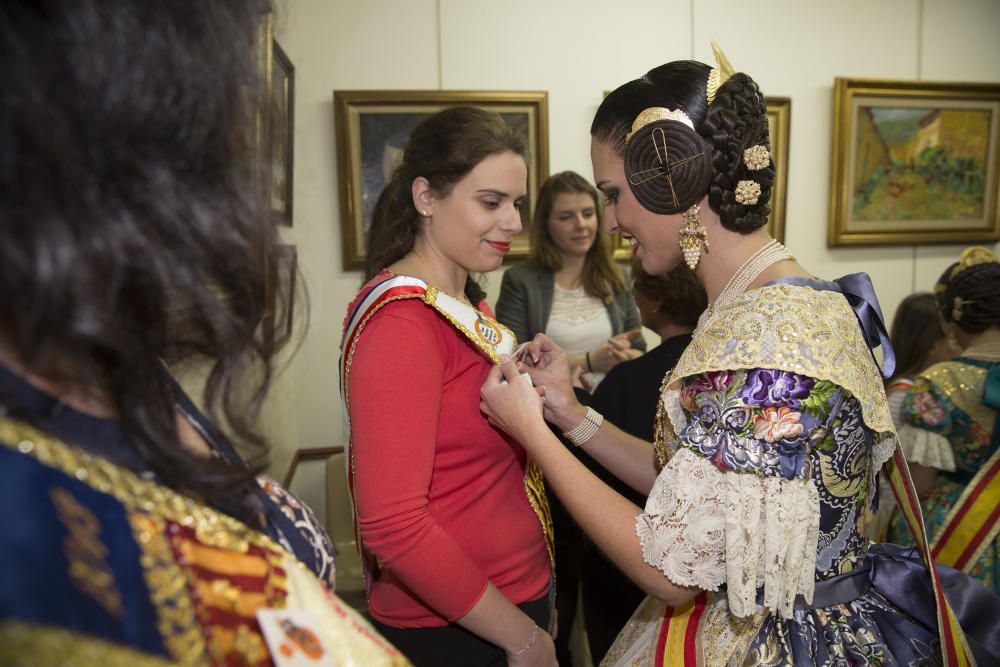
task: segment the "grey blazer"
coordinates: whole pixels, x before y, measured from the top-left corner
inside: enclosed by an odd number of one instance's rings
[[[552,306],[554,289],[554,273],[529,262],[510,268],[504,273],[495,312],[498,321],[513,331],[519,343],[528,340],[546,329]],[[640,316],[630,289],[615,293],[605,305],[611,322],[613,335],[639,328],[641,324]],[[645,340],[641,336],[632,342],[633,347],[645,351]]]

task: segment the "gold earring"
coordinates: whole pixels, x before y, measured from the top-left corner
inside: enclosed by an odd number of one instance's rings
[[[699,211],[699,205],[694,204],[682,214],[686,223],[679,231],[680,236],[679,243],[686,263],[693,271],[699,262],[702,251],[708,252],[709,246],[706,229],[700,220]]]

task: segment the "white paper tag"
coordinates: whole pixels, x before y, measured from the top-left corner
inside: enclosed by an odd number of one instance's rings
[[[525,372],[520,374],[520,376],[523,380],[527,382],[529,386],[534,386],[531,378],[529,374]],[[501,384],[507,384],[507,381],[505,377],[502,377],[499,382]]]
[[[272,660],[277,667],[338,667],[333,656],[323,642],[323,637],[317,624],[310,613],[304,610],[290,610],[267,608],[258,610],[256,614],[262,633],[269,648]]]

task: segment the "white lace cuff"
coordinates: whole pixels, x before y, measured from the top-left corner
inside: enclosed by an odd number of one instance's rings
[[[764,588],[764,606],[790,617],[796,595],[812,601],[819,522],[819,496],[811,479],[789,480],[730,472],[723,473],[702,456],[682,447],[658,476],[648,499],[644,512],[637,517],[637,529],[645,562],[661,571],[674,584],[716,592],[722,583],[727,583],[729,605],[736,617],[750,616],[757,610],[757,588]]]
[[[883,464],[893,456],[897,445],[897,438],[890,434],[875,443],[872,452],[874,470],[879,470]]]
[[[670,581],[679,586],[694,586],[704,590],[715,591],[725,580],[725,507],[722,473],[707,460],[682,447],[670,460],[658,476],[647,500],[644,512],[637,517],[636,527],[642,548],[644,561],[663,572]]]
[[[953,471],[957,468],[952,447],[949,441],[942,435],[907,424],[899,426],[898,433],[902,451],[907,462],[946,471]]]

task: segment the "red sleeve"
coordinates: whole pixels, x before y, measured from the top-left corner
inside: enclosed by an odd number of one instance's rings
[[[434,610],[451,621],[467,613],[481,597],[488,583],[486,576],[428,513],[428,498],[434,458],[441,397],[447,354],[438,335],[437,315],[423,304],[405,302],[388,305],[371,319],[357,343],[350,370],[349,389],[356,500],[362,538],[367,549]]]

